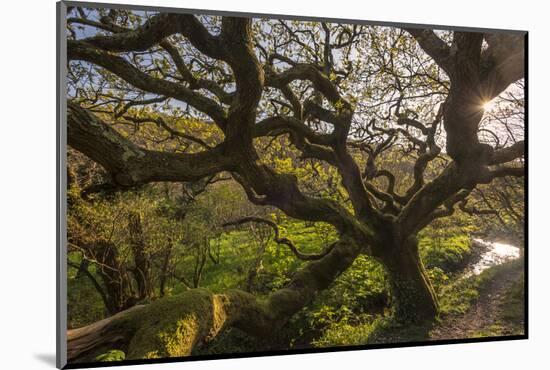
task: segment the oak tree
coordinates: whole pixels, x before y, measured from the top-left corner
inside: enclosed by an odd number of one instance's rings
[[[255,336],[268,336],[331,284],[362,253],[381,261],[390,278],[393,315],[408,323],[433,319],[438,314],[438,301],[419,256],[417,233],[438,218],[451,215],[457,205],[467,210],[469,196],[496,179],[524,177],[523,121],[512,131],[483,126],[485,104],[512,92],[521,95],[524,72],[524,35],[511,33],[489,33],[341,24],[336,23],[162,13],[154,14],[117,10],[69,9],[67,43],[69,94],[67,120],[69,145],[106,169],[111,186],[122,190],[153,182],[194,182],[226,172],[241,185],[253,205],[275,207],[293,219],[331,224],[340,238],[315,255],[305,255],[289,239],[277,240],[292,249],[296,257],[308,261],[286,286],[261,299],[246,291],[233,290],[217,295],[202,289],[188,291],[179,296],[165,297],[145,306],[137,306],[92,325],[68,332],[68,359],[78,359],[114,343],[127,351],[127,358],[186,355],[227,327],[235,327]],[[277,171],[265,157],[264,144],[281,136],[302,162],[311,161],[336,170],[344,193],[343,197],[323,197],[306,189],[295,174]],[[164,131],[167,144],[162,151],[118,129],[112,122],[130,125],[137,130],[148,121]],[[173,124],[190,118],[219,132],[218,139],[207,142]],[[176,346],[167,346],[154,334],[163,331],[184,331]],[[275,222],[250,217],[233,223],[258,222],[277,230]],[[130,220],[135,235],[139,235],[139,219]],[[412,166],[398,164],[401,157],[412,161]],[[139,287],[147,295],[148,285]]]

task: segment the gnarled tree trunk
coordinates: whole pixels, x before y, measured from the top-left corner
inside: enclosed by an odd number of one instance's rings
[[[381,261],[386,268],[389,277],[392,300],[392,310],[395,318],[399,321],[413,323],[417,323],[432,320],[437,316],[439,309],[437,297],[433,288],[427,276],[418,252],[418,245],[415,237],[410,237],[402,241],[396,241],[390,245],[381,257]]]
[[[400,129],[384,130],[386,137],[383,143],[390,145],[399,132],[421,150],[414,167],[414,183],[403,196],[396,193],[394,175],[385,170],[389,185],[386,192],[379,190],[370,180],[378,171],[373,157],[367,176],[363,176],[348,146],[359,145],[350,134],[355,108],[344,89],[330,78],[330,42],[325,43],[327,57],[323,71],[316,63],[290,62],[291,67],[281,72],[273,68],[273,58],[286,62],[287,57],[274,55],[263,65],[258,57],[251,19],[223,17],[219,35],[214,35],[193,15],[160,13],[135,30],[117,30],[112,34],[67,41],[68,60],[88,62],[105,69],[139,89],[157,95],[177,99],[210,117],[225,136],[222,143],[202,151],[185,153],[150,150],[139,146],[76,102],[68,102],[68,144],[104,167],[118,187],[126,188],[157,181],[197,181],[224,171],[231,172],[254,204],[275,206],[290,217],[306,221],[321,221],[333,225],[343,238],[331,252],[297,272],[289,285],[261,301],[246,292],[232,291],[217,295],[197,289],[156,301],[142,309],[122,313],[105,322],[69,332],[69,359],[74,360],[93,353],[107,343],[116,343],[126,349],[127,358],[189,355],[195,346],[209,340],[225,327],[234,326],[258,336],[268,335],[314,298],[317,292],[328,287],[340,273],[350,266],[360,252],[369,252],[381,260],[389,272],[396,316],[402,320],[416,322],[432,318],[437,314],[437,300],[420,261],[415,234],[436,218],[451,215],[455,204],[466,196],[475,186],[503,176],[523,176],[524,168],[517,163],[504,166],[524,155],[523,143],[498,150],[480,142],[478,135],[483,103],[497,96],[512,83],[523,77],[523,45],[521,36],[484,35],[479,33],[454,31],[451,46],[430,30],[413,29],[408,30],[422,48],[450,78],[450,91],[435,121],[430,123],[401,116],[396,117],[398,126],[413,126],[427,137],[425,142]],[[189,87],[200,82],[193,80],[183,84],[150,75],[117,53],[147,50],[158,44],[167,50],[176,65],[185,64],[167,37],[177,33],[182,34],[203,56],[227,63],[233,73],[235,89],[228,97],[221,84],[213,91],[229,108]],[[320,160],[336,168],[348,195],[351,208],[330,199],[309,195],[301,191],[296,176],[279,172],[262,161],[254,145],[254,138],[282,135],[287,133],[293,145],[306,158]],[[279,89],[291,102],[295,115],[270,116],[258,122],[257,114],[265,88]],[[441,120],[446,132],[446,152],[452,160],[443,171],[428,182],[423,176],[428,164],[441,153],[434,136]],[[300,101],[290,86],[297,80],[308,81],[322,101],[318,104],[314,100]],[[335,129],[329,133],[314,131],[305,121],[306,116],[325,122]],[[370,149],[369,156],[381,150],[383,146]],[[489,46],[482,48],[483,38]]]
[[[140,214],[135,212],[131,212],[128,217],[128,231],[129,229],[131,247],[135,265],[133,271],[138,287],[138,295],[137,299],[140,300],[153,296],[153,287],[151,275],[151,265],[149,253],[147,252],[142,227]]]

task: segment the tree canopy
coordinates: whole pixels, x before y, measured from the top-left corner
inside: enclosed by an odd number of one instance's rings
[[[69,244],[102,268],[106,287],[102,298],[114,316],[85,328],[69,331],[69,358],[74,360],[116,338],[123,343],[131,358],[189,355],[195,347],[233,326],[260,338],[285,324],[363,255],[377,260],[388,273],[393,314],[403,322],[420,322],[434,318],[440,310],[437,295],[419,254],[418,234],[440,219],[453,215],[457,209],[464,214],[488,217],[504,226],[523,223],[524,131],[524,34],[509,32],[494,33],[390,27],[330,22],[75,8],[67,12],[68,95],[67,128],[73,168],[69,168],[69,204],[76,211],[69,228]],[[238,289],[216,292],[199,289],[201,270],[208,259],[217,260],[209,237],[246,225],[253,228],[262,254],[269,239],[288,250],[301,266],[284,284],[265,295]],[[163,214],[153,212],[148,199],[121,199],[126,208],[142,207],[142,214],[129,212],[123,237],[133,258],[138,293],[131,298],[124,294],[132,285],[118,263],[111,246],[117,213],[95,217],[88,198],[96,193],[118,197],[148,184],[155,184],[152,199],[168,199],[169,185],[182,184],[176,207],[163,205]],[[154,266],[151,255],[161,256],[157,267],[166,279],[173,242],[182,238],[197,248],[194,276],[182,279],[190,290],[143,306],[135,303],[156,296],[148,274]],[[278,221],[254,210],[277,211],[286,217],[324,227],[325,245],[305,253]],[[212,193],[200,201],[207,204],[201,212],[189,208],[202,192],[226,181],[245,195],[249,205]],[[192,317],[179,323],[185,335],[169,347],[150,338],[179,317]],[[194,228],[183,229],[175,221],[184,213],[195,219]],[[86,181],[78,170],[100,165]],[[145,242],[143,235],[155,235],[155,242]],[[256,272],[262,259],[254,259]],[[162,315],[161,323],[151,321]]]

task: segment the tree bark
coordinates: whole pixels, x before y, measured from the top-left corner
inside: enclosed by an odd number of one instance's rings
[[[269,335],[334,281],[339,274],[350,266],[360,252],[371,253],[382,261],[389,274],[395,316],[402,321],[418,322],[433,318],[438,312],[437,299],[420,260],[415,235],[438,215],[449,214],[460,192],[469,191],[478,183],[488,183],[494,176],[521,175],[519,168],[504,168],[501,172],[490,171],[489,166],[519,156],[524,149],[521,145],[496,152],[478,139],[479,123],[483,115],[482,105],[523,75],[522,39],[455,31],[451,47],[430,30],[409,30],[421,46],[447,74],[451,80],[450,91],[442,111],[446,137],[446,152],[453,160],[441,174],[423,186],[426,163],[420,160],[415,167],[415,185],[400,206],[393,206],[392,194],[388,194],[391,212],[377,209],[361,178],[359,168],[346,146],[354,109],[340,92],[340,88],[313,64],[291,63],[291,67],[278,75],[261,65],[254,48],[251,19],[223,17],[220,35],[213,36],[194,16],[161,14],[135,30],[110,36],[101,36],[68,41],[68,59],[86,61],[102,67],[143,91],[180,100],[211,117],[224,134],[224,142],[213,148],[194,153],[171,153],[148,150],[133,143],[95,115],[74,103],[68,102],[68,144],[104,167],[112,176],[116,185],[128,187],[155,181],[194,181],[225,171],[231,172],[253,203],[277,207],[289,216],[306,221],[322,221],[333,225],[345,238],[323,258],[310,263],[297,272],[289,285],[261,300],[243,291],[232,291],[216,295],[200,289],[193,289],[177,297],[167,297],[152,303],[142,310],[123,313],[110,321],[69,333],[69,359],[76,359],[84,352],[95,351],[104,338],[123,342],[127,349],[127,358],[182,356],[189,355],[195,346],[206,341],[228,325],[258,336]],[[148,49],[175,33],[182,33],[199,52],[211,58],[226,62],[232,70],[236,87],[229,109],[184,85],[151,76],[115,53]],[[319,159],[337,167],[355,212],[331,200],[305,194],[300,190],[296,176],[278,172],[261,161],[252,139],[273,131],[275,125],[292,134],[294,146],[306,157]],[[335,126],[333,134],[317,134],[298,119],[271,117],[257,124],[257,112],[264,88],[269,86],[290,91],[287,86],[298,79],[311,82],[316,95],[324,97],[336,112],[310,101],[295,110]],[[482,44],[484,36],[489,47],[483,51]]]
[[[128,217],[128,222],[131,246],[132,252],[134,259],[135,266],[133,270],[134,276],[138,286],[138,294],[137,299],[142,300],[153,296],[153,286],[151,274],[151,266],[150,257],[146,250],[145,243],[141,221],[141,216],[136,212],[131,212]]]
[[[167,246],[165,251],[164,252],[163,260],[161,270],[159,287],[159,291],[160,297],[164,297],[165,293],[165,286],[167,281],[171,255],[173,246],[171,238],[168,238]]]
[[[433,320],[437,315],[439,311],[439,307],[437,297],[433,288],[429,280],[419,255],[416,237],[408,237],[405,241],[393,243],[386,253],[381,256],[382,263],[386,268],[389,277],[392,300],[392,309],[394,317],[399,321],[410,323],[418,323]]]
[[[108,296],[108,301],[107,310],[112,314],[125,310],[135,304],[133,297],[130,279],[127,271],[123,264],[120,263],[116,248],[113,244],[106,242],[99,242],[95,247],[94,256],[101,256],[97,271],[102,281]]]

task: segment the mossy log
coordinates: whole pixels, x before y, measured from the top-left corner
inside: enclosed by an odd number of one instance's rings
[[[249,293],[239,290],[229,290],[221,294],[214,294],[205,289],[193,289],[176,296],[164,297],[144,306],[136,306],[106,319],[85,327],[68,331],[68,362],[89,361],[106,351],[112,349],[120,349],[126,353],[126,359],[134,359],[189,356],[196,347],[205,344],[222,330],[229,327],[236,327],[254,336],[263,337],[270,335],[294,314],[314,299],[316,294],[330,285],[338,275],[349,267],[362,250],[358,245],[348,240],[342,240],[325,256],[319,260],[308,263],[305,267],[296,273],[292,280],[286,287],[275,292],[265,298],[259,298]]]

